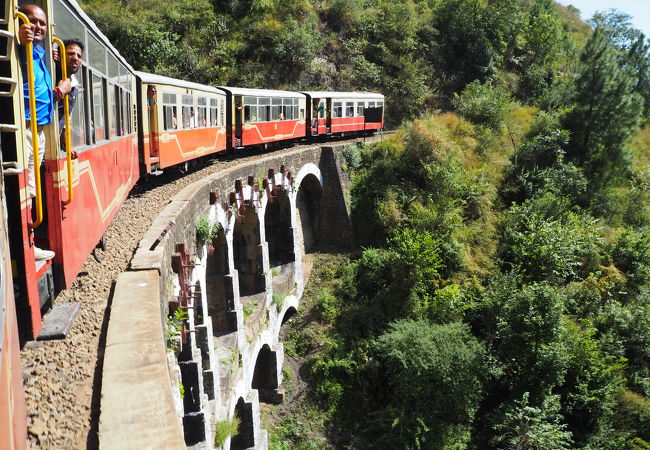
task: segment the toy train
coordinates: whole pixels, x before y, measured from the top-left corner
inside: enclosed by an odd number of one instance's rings
[[[143,176],[160,174],[169,167],[184,167],[199,158],[226,150],[255,147],[267,148],[284,142],[355,133],[371,133],[384,128],[384,98],[382,94],[351,92],[298,92],[205,85],[134,71],[74,0],[46,0],[39,3],[49,18],[46,48],[49,59],[52,37],[81,40],[85,45],[84,63],[76,76],[80,84],[76,104],[70,115],[70,143],[78,157],[72,160],[63,153],[56,121],[46,127],[46,150],[40,195],[43,206],[43,224],[32,232],[34,221],[30,205],[26,156],[24,150],[25,128],[19,48],[14,37],[20,24],[14,19],[14,1],[5,2],[2,39],[6,44],[7,54],[0,64],[0,78],[10,81],[10,94],[0,98],[0,125],[3,161],[13,166],[13,176],[5,178],[9,240],[19,329],[23,341],[36,338],[41,330],[42,314],[51,304],[57,292],[70,286],[87,258],[99,242],[135,183]],[[55,256],[51,261],[35,261],[34,244],[54,250]]]

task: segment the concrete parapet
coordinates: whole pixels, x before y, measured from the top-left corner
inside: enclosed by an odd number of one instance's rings
[[[103,366],[103,376],[101,396],[101,412],[99,426],[99,441],[101,449],[143,449],[147,448],[166,449],[177,449],[185,447],[182,430],[179,424],[172,395],[166,355],[165,341],[160,321],[159,274],[155,271],[125,272],[119,275],[112,301]]]

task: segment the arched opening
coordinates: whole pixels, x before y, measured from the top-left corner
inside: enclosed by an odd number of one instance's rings
[[[199,325],[204,323],[204,314],[202,301],[203,297],[203,293],[201,288],[201,284],[198,280],[194,285],[193,294],[193,298],[192,303],[195,308],[189,310],[194,312],[194,321],[195,325]]]
[[[283,394],[278,391],[280,381],[278,377],[278,364],[277,352],[271,350],[268,345],[264,345],[260,350],[256,359],[251,387],[258,390],[259,398],[261,402],[276,404],[282,403],[283,399]]]
[[[277,362],[276,353],[271,351],[270,347],[265,344],[259,352],[256,360],[252,382],[252,389],[275,389],[278,387],[277,366]]]
[[[283,325],[294,316],[297,312],[297,310],[293,307],[289,307],[286,311],[282,318],[281,324]]]
[[[269,257],[271,267],[275,267],[287,264],[295,261],[293,233],[293,229],[291,226],[291,206],[288,194],[284,191],[278,190],[274,195],[270,196],[266,207],[264,220],[265,224],[266,240],[268,245]]]
[[[321,231],[321,208],[322,188],[320,182],[316,176],[312,174],[308,174],[302,181],[298,190],[296,207],[297,205],[299,227],[303,240],[304,252],[308,253],[318,242]]]
[[[235,225],[233,235],[233,242],[234,264],[238,272],[240,295],[245,296],[253,295],[265,291],[265,279],[263,273],[263,264],[259,225],[258,217],[253,208],[247,207],[244,212],[240,212]]]
[[[239,423],[237,435],[232,438],[230,446],[231,450],[239,450],[254,447],[255,443],[255,439],[252,403],[246,403],[243,398],[240,397],[235,408],[235,416],[239,419]]]
[[[226,237],[224,231],[220,229],[213,243],[214,250],[213,254],[207,256],[206,279],[206,298],[208,310],[208,314],[211,318],[214,332],[225,332],[236,331],[237,323],[236,313],[234,305],[234,295],[232,282],[232,278],[229,274],[228,257],[228,247]]]

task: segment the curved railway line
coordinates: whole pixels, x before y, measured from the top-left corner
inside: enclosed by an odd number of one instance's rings
[[[66,340],[28,343],[22,350],[23,372],[28,418],[28,433],[31,448],[97,448],[97,423],[99,411],[103,349],[112,287],[117,276],[127,269],[138,243],[156,216],[176,193],[185,187],[217,171],[254,161],[262,153],[246,150],[228,154],[220,154],[188,173],[182,174],[177,171],[137,184],[105,234],[107,251],[97,250],[102,263],[90,256],[70,289],[61,292],[55,302],[81,302],[81,308]],[[315,146],[312,142],[279,149],[265,154],[276,154]],[[338,144],[360,140],[356,138],[336,140]],[[366,137],[366,142],[377,140],[382,136]]]

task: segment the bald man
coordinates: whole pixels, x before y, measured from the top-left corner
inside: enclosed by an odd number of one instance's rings
[[[70,80],[61,80],[56,88],[52,89],[52,78],[46,64],[45,51],[42,46],[47,30],[47,20],[45,12],[35,4],[23,5],[19,10],[29,18],[31,26],[24,24],[19,28],[18,38],[23,47],[21,54],[21,67],[23,76],[26,123],[26,149],[28,161],[30,196],[34,198],[36,194],[34,168],[35,163],[32,146],[30,122],[36,119],[39,143],[39,165],[43,163],[45,148],[45,135],[43,131],[44,127],[52,122],[55,100],[60,99],[71,91]],[[34,72],[36,112],[30,111],[29,102],[29,90],[27,72],[26,56],[24,47],[28,41],[33,43]],[[34,252],[36,260],[46,260],[54,257],[54,252],[35,247]]]

